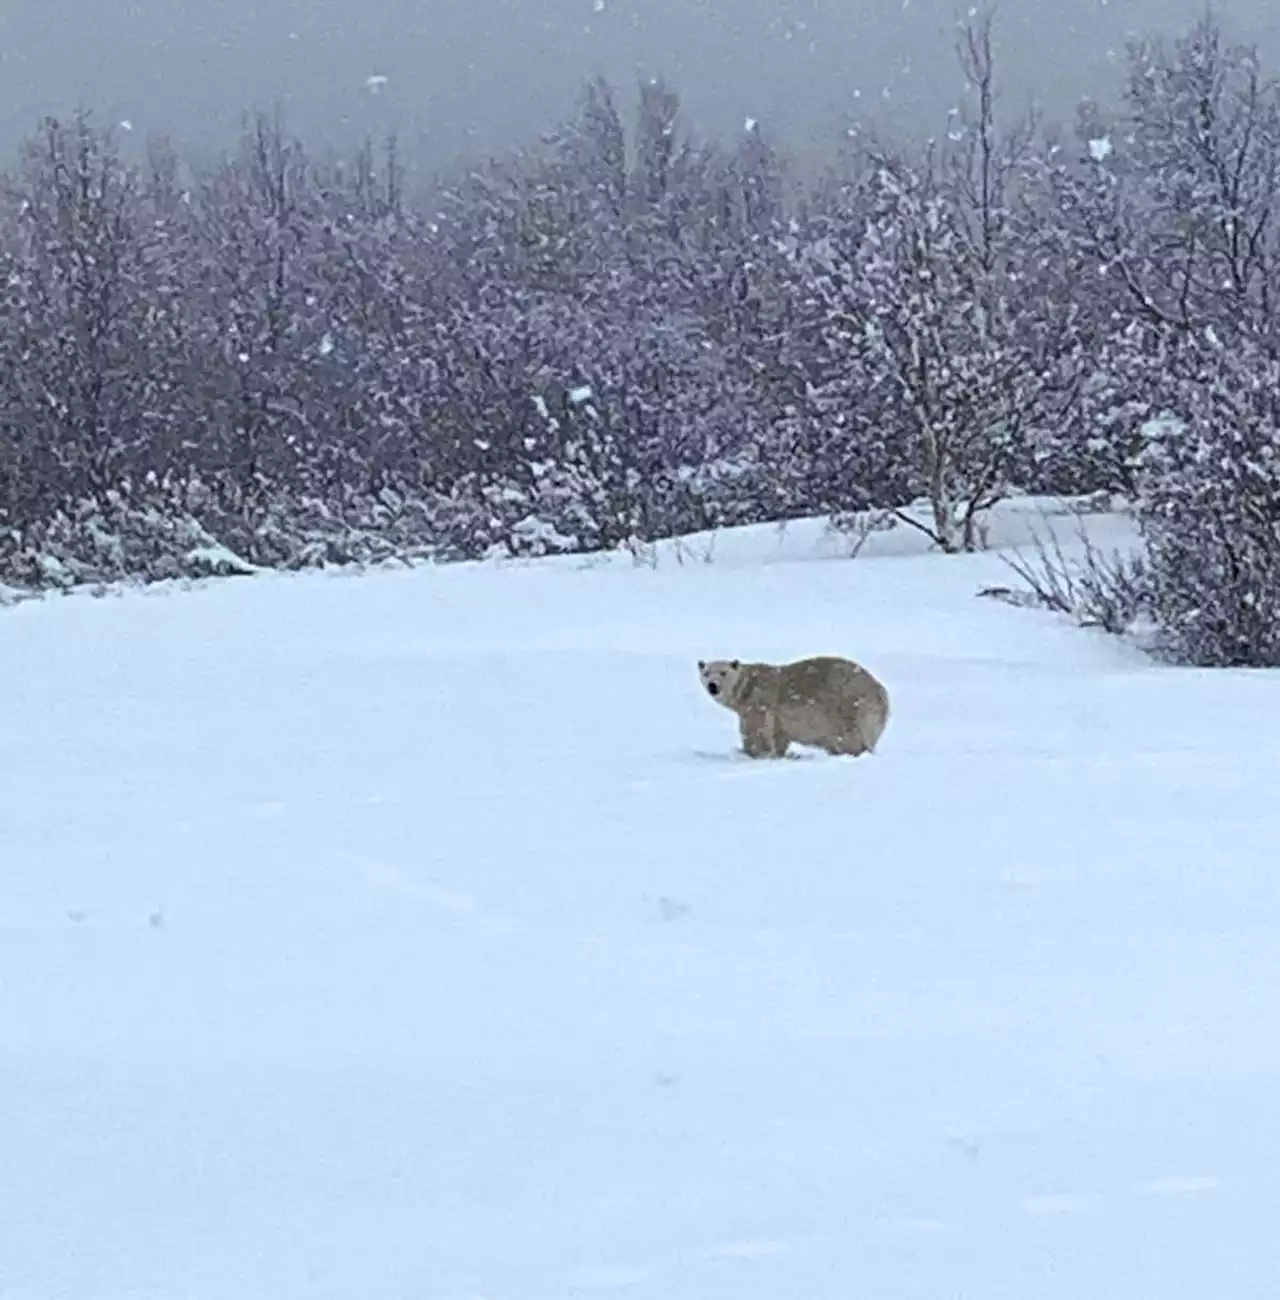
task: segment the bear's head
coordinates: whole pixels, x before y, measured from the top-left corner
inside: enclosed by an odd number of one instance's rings
[[[700,679],[706,691],[720,703],[731,706],[743,666],[739,660],[726,660],[698,661],[698,667]]]

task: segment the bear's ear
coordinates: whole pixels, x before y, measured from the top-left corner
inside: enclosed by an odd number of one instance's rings
[[[731,668],[735,670],[739,669],[741,665],[739,659],[735,659],[731,661]]]
[[[699,670],[704,670],[706,666],[706,661],[701,659],[697,661]]]

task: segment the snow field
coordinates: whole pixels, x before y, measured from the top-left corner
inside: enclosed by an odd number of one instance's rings
[[[1280,1278],[1275,1166],[1280,1144],[1280,1039],[1270,1031],[1280,983],[1275,675],[1170,671],[1050,617],[974,598],[978,586],[1011,581],[998,556],[926,557],[887,539],[844,561],[812,527],[718,538],[712,563],[541,563],[364,576],[232,579],[197,590],[25,603],[0,618],[0,1033],[4,1214],[0,1222],[0,1296],[225,1300],[536,1300],[610,1293],[652,1300],[1272,1298]],[[782,658],[827,651],[859,658],[890,686],[895,714],[875,757],[754,763],[735,757],[735,719],[699,693],[697,657]]]

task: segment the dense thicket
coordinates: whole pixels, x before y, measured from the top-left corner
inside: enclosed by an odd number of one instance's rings
[[[313,158],[276,120],[252,120],[234,156],[194,173],[171,145],[153,140],[145,166],[128,165],[88,116],[43,123],[0,191],[0,582],[32,587],[274,566],[599,549],[738,522],[926,503],[927,530],[946,551],[980,545],[984,511],[1011,491],[1120,491],[1133,499],[1147,545],[1145,600],[1181,656],[1209,663],[1279,659],[1280,389],[1280,98],[1250,50],[1230,47],[1208,20],[1175,42],[1135,44],[1116,106],[1085,105],[1069,132],[1000,117],[990,21],[976,20],[959,41],[964,100],[936,139],[913,147],[854,132],[822,175],[801,181],[756,122],[730,146],[695,142],[670,87],[646,82],[626,112],[603,82],[586,86],[576,115],[529,149],[482,163],[428,200],[409,196],[393,144],[341,164]]]

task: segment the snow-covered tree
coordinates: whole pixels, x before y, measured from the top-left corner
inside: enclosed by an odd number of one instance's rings
[[[1253,49],[1227,46],[1215,24],[1204,19],[1173,45],[1156,39],[1132,46],[1125,100],[1113,115],[1088,102],[1078,112],[1074,137],[1037,158],[1033,187],[1048,255],[1038,261],[1046,274],[1045,297],[1070,304],[1082,362],[1075,416],[1043,450],[1039,466],[1045,485],[1057,490],[1111,489],[1133,494],[1141,428],[1166,402],[1177,360],[1208,328],[1221,340],[1242,336],[1276,347],[1277,201],[1280,197],[1280,102]]]
[[[1243,329],[1274,344],[1280,291],[1280,89],[1264,74],[1255,48],[1228,45],[1212,18],[1204,18],[1170,48],[1156,40],[1134,47],[1131,57],[1127,98],[1134,162],[1143,180],[1142,212],[1149,225],[1142,261],[1131,270],[1135,302],[1143,312],[1186,329]]]
[[[398,553],[454,555],[615,546],[720,524],[874,508],[899,512],[920,496],[931,505],[926,530],[946,550],[980,545],[983,512],[1009,490],[1124,489],[1146,503],[1184,498],[1171,439],[1152,444],[1142,431],[1166,407],[1190,430],[1212,427],[1226,495],[1244,491],[1257,450],[1220,432],[1246,420],[1195,378],[1205,348],[1252,359],[1240,383],[1252,394],[1276,348],[1278,99],[1252,51],[1228,47],[1208,22],[1177,43],[1134,46],[1125,100],[1114,113],[1083,105],[1071,139],[1045,140],[1030,116],[1007,126],[998,110],[992,22],[981,14],[962,29],[959,51],[968,94],[939,141],[889,147],[860,130],[829,169],[802,184],[764,125],[750,118],[729,142],[696,142],[670,85],[646,80],[630,113],[601,79],[586,84],[574,112],[528,147],[474,166],[430,197],[409,193],[395,143],[318,164],[277,120],[253,118],[232,158],[194,170],[158,141],[139,166],[126,166],[86,117],[45,124],[0,192],[0,566],[39,582],[39,551],[61,577],[190,570],[192,565],[303,564]]]
[[[983,514],[1018,483],[1037,441],[1061,419],[1072,388],[1075,349],[1068,305],[1045,301],[1032,291],[1036,225],[1028,220],[1017,186],[1034,138],[1031,122],[1001,132],[995,119],[995,73],[991,21],[987,16],[964,29],[959,57],[977,104],[955,116],[945,140],[915,153],[878,151],[873,204],[856,261],[855,299],[860,301],[870,364],[891,393],[920,490],[930,505],[930,535],[943,550],[969,550],[979,544]]]
[[[773,260],[780,265],[777,293],[782,307],[761,342],[771,401],[772,425],[769,440],[783,492],[797,512],[834,514],[905,506],[919,493],[919,476],[897,406],[898,394],[883,365],[877,328],[873,325],[865,275],[867,234],[875,201],[868,187],[853,183],[831,189],[774,237]]]
[[[57,515],[87,503],[101,511],[109,501],[135,500],[183,459],[175,431],[182,404],[182,371],[178,349],[183,311],[171,215],[139,174],[120,160],[111,137],[82,113],[67,123],[48,119],[23,153],[22,166],[4,189],[1,259],[6,292],[0,299],[0,524],[16,530],[42,529]]]

